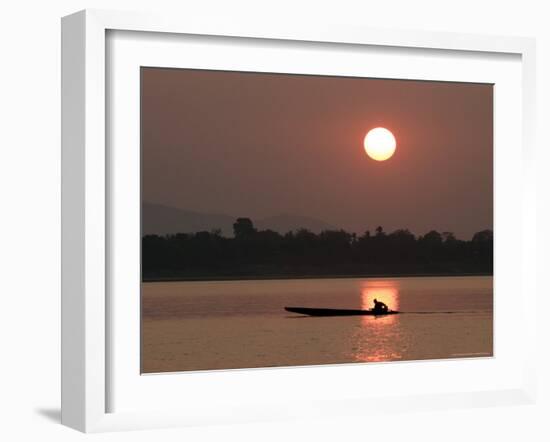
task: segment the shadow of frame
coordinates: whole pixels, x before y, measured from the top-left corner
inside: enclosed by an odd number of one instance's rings
[[[37,408],[39,409],[35,409],[36,414],[37,414],[50,421],[56,423],[61,423],[61,412],[60,408]]]

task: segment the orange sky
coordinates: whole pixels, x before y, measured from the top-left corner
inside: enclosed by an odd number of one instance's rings
[[[474,232],[492,227],[493,217],[493,89],[491,85],[437,82],[369,79],[173,69],[142,68],[142,196],[144,201],[200,212],[260,218],[281,214],[305,215],[360,234],[381,224],[386,231],[407,227],[416,235],[433,229],[454,232],[458,237],[469,239]],[[377,162],[365,156],[363,139],[367,131],[377,125],[391,129],[397,140],[397,152],[389,161]]]

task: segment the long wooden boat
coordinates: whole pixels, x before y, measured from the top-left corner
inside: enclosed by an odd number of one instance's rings
[[[352,316],[356,315],[371,316],[383,316],[397,314],[400,312],[396,311],[388,310],[387,312],[383,312],[370,310],[352,309],[343,309],[321,308],[293,307],[284,307],[286,311],[310,316]]]

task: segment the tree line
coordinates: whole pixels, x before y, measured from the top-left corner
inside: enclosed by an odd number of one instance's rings
[[[281,234],[272,230],[257,230],[249,218],[238,218],[233,225],[234,237],[224,237],[219,230],[163,235],[147,235],[142,238],[142,277],[144,281],[164,279],[210,279],[247,278],[391,275],[408,275],[423,274],[438,275],[493,274],[493,230],[485,230],[475,233],[470,240],[459,240],[450,232],[438,232],[434,230],[418,237],[406,229],[399,229],[387,234],[380,225],[373,233],[367,231],[360,236],[341,230],[326,230],[317,234],[306,229],[300,229]]]

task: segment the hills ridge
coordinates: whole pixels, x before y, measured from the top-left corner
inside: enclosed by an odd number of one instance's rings
[[[161,235],[180,233],[191,233],[199,231],[209,231],[220,228],[223,236],[233,237],[233,224],[238,217],[247,217],[246,213],[235,216],[225,214],[197,212],[154,203],[142,202],[142,235],[156,234]],[[282,234],[302,228],[318,233],[324,230],[339,230],[335,227],[315,218],[301,215],[285,214],[280,214],[259,219],[251,218],[256,228],[260,230],[270,229]]]

